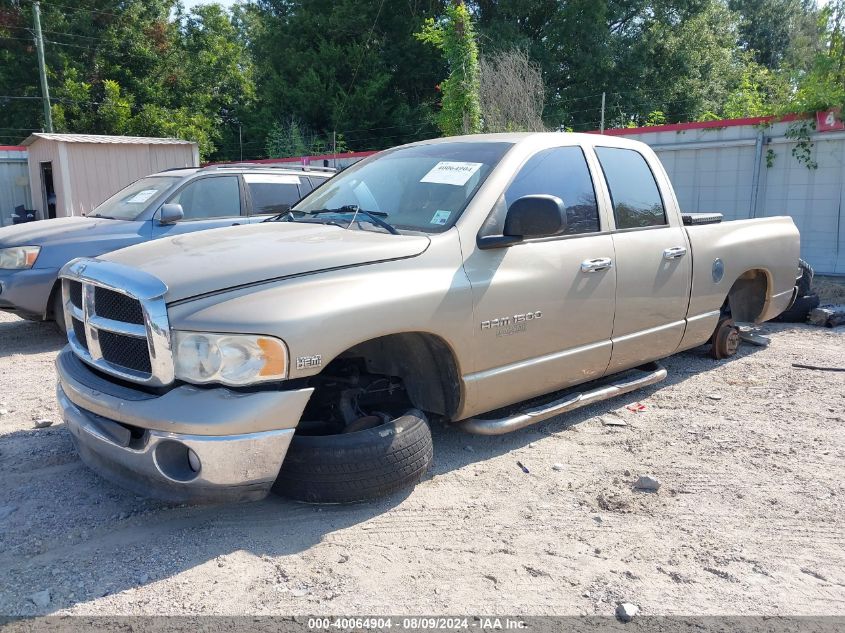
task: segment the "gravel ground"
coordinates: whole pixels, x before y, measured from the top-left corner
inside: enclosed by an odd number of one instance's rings
[[[504,437],[472,437],[450,428],[434,428],[435,462],[431,475],[413,491],[363,505],[316,507],[276,499],[236,506],[200,507],[166,505],[134,496],[98,478],[78,460],[54,403],[53,360],[63,341],[48,324],[35,324],[0,315],[0,607],[0,614],[246,614],[479,613],[612,615],[619,601],[636,603],[644,615],[841,614],[845,608],[845,374],[793,369],[790,364],[845,365],[845,330],[769,324],[763,330],[773,338],[770,348],[745,347],[731,362],[713,362],[701,348],[666,360],[670,379],[659,385]],[[646,473],[663,482],[657,493],[634,491],[631,483]],[[52,419],[52,427],[34,429],[35,419]],[[625,407],[637,401],[646,407],[637,414]],[[627,426],[605,425],[619,419]]]

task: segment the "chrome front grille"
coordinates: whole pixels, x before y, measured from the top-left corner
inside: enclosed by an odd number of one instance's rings
[[[97,314],[102,317],[113,320],[140,325],[144,324],[143,310],[140,301],[126,295],[101,287],[95,287],[94,292],[95,296],[94,300]]]
[[[168,288],[160,280],[144,272],[114,263],[88,259],[78,259],[65,266],[60,275],[63,282],[63,298],[68,328],[68,339],[75,354],[87,363],[105,372],[123,379],[153,386],[163,386],[173,382],[174,376],[169,327],[164,296]]]
[[[152,369],[147,340],[119,334],[101,329],[98,333],[100,348],[104,360],[115,366],[125,368],[146,375],[152,375]]]

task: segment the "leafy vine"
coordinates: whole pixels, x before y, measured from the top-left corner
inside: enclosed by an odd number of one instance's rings
[[[800,163],[813,170],[818,168],[818,164],[813,157],[813,152],[814,144],[811,138],[811,134],[816,128],[814,119],[801,119],[790,124],[785,133],[786,138],[796,141],[796,145],[792,148],[791,152],[794,158]]]

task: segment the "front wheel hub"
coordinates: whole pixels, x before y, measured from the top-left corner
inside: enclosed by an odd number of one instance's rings
[[[714,333],[712,341],[711,355],[716,359],[723,359],[728,358],[736,354],[739,348],[741,341],[739,330],[730,317],[720,320]]]

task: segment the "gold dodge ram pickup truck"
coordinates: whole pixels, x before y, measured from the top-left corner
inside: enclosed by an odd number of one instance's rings
[[[264,223],[175,236],[69,264],[61,271],[69,344],[57,359],[59,403],[82,460],[106,477],[140,493],[172,500],[211,501],[263,498],[271,489],[308,502],[344,502],[370,498],[417,482],[430,466],[433,449],[427,420],[436,416],[472,433],[501,434],[662,379],[666,374],[656,360],[709,342],[716,359],[735,353],[739,340],[735,322],[762,322],[777,316],[793,301],[800,237],[790,217],[721,222],[720,215],[683,215],[662,165],[646,144],[604,136],[543,133],[465,136],[425,141],[384,151],[338,174],[287,211]]]

